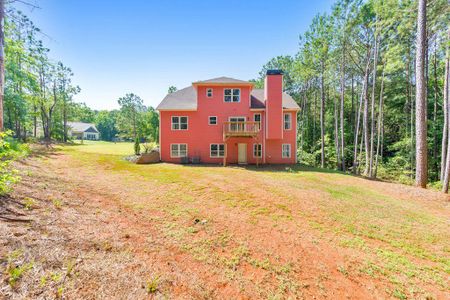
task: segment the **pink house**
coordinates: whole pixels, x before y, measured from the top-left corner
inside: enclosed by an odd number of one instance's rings
[[[283,73],[279,70],[269,70],[265,79],[265,89],[255,89],[253,83],[236,79],[224,77],[195,82],[190,86],[167,95],[157,107],[160,114],[160,150],[161,160],[165,162],[183,163],[192,162],[212,163],[267,164],[289,164],[296,163],[297,157],[297,114],[300,108],[291,96],[283,92]]]

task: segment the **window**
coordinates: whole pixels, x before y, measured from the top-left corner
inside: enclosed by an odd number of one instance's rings
[[[225,149],[225,145],[223,144],[211,144],[210,147],[210,157],[215,158],[219,158],[224,157]]]
[[[240,102],[240,89],[224,89],[224,102]]]
[[[245,123],[246,119],[245,117],[229,117],[229,123],[230,121],[229,127],[229,131],[234,132],[244,131],[245,127]]]
[[[187,144],[171,144],[171,156],[172,158],[185,157],[187,156]]]
[[[291,145],[289,144],[282,144],[282,158],[290,158],[291,156]]]
[[[256,158],[261,158],[262,156],[262,145],[260,144],[253,144],[253,156]]]
[[[188,117],[186,116],[173,116],[172,119],[172,130],[187,130],[188,128]]]
[[[254,122],[255,122],[259,123],[256,125],[258,129],[260,129],[261,123],[261,114],[254,114]]]
[[[206,95],[209,99],[210,98],[213,96],[213,89],[212,88],[208,88],[206,91]]]
[[[217,125],[217,117],[215,116],[210,116],[209,119],[209,125]]]
[[[292,124],[291,115],[292,117],[291,113],[285,113],[284,116],[284,129],[286,130],[290,130],[291,128],[291,122]]]

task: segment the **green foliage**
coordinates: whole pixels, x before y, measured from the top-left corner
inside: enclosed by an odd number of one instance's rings
[[[137,137],[135,138],[134,147],[134,151],[135,155],[140,155],[140,146],[139,137]]]
[[[29,150],[28,146],[20,144],[15,140],[11,138],[12,132],[8,131],[6,132],[0,132],[0,195],[5,195],[12,191],[13,185],[20,180],[20,176],[17,175],[17,171],[11,167],[11,163],[15,160],[28,154]]]
[[[339,138],[343,135],[344,145],[343,149],[346,169],[350,171],[356,158],[356,166],[363,171],[370,160],[366,162],[366,152],[371,153],[364,143],[364,129],[369,131],[368,140],[374,142],[373,158],[375,164],[377,140],[380,136],[380,147],[378,153],[377,177],[409,183],[413,178],[415,162],[415,146],[411,141],[415,141],[415,94],[415,44],[417,9],[417,1],[375,0],[337,0],[329,14],[318,14],[312,21],[307,31],[301,34],[298,52],[293,55],[277,56],[268,61],[262,68],[258,77],[253,81],[258,88],[262,87],[265,70],[272,68],[285,70],[284,89],[293,96],[301,108],[298,117],[299,138],[298,153],[300,162],[314,166],[320,165],[321,147],[321,99],[324,98],[324,138],[325,167],[337,169],[338,161],[337,153],[341,143]],[[438,181],[441,158],[440,148],[442,139],[443,117],[443,97],[445,62],[445,52],[448,41],[449,6],[447,0],[437,0],[430,5],[427,12],[428,34],[427,69],[428,73],[428,110],[429,178]],[[340,102],[343,90],[343,133],[340,127]],[[368,115],[363,118],[364,104],[360,107],[360,99],[367,99]],[[354,145],[358,113],[360,118],[358,132],[358,144]],[[366,66],[368,66],[367,91],[363,93]],[[378,49],[377,66],[374,57],[376,45]],[[384,99],[381,112],[379,108],[379,98]],[[374,114],[370,115],[373,100]],[[371,135],[372,120],[375,132]],[[381,96],[381,84],[383,80],[383,92]],[[339,127],[336,134],[335,121]],[[382,125],[378,135],[378,124]],[[377,119],[382,112],[382,119]]]
[[[158,276],[153,276],[155,277],[151,277],[146,283],[145,288],[147,292],[147,293],[152,294],[156,293],[158,290],[160,282],[160,277]]]

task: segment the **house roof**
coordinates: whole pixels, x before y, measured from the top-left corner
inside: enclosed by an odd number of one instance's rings
[[[72,130],[72,132],[92,132],[99,133],[99,132],[96,127],[95,124],[91,123],[75,122],[68,122],[67,124]]]
[[[157,107],[157,110],[197,110],[197,94],[196,89],[192,86],[191,86],[172,93],[168,94]],[[265,108],[264,95],[264,89],[253,89],[251,93],[251,109],[261,109]],[[282,104],[284,109],[294,109],[296,110],[300,108],[293,98],[287,93],[283,92],[282,100]]]
[[[251,93],[251,108],[257,109],[258,108],[265,108],[264,95],[264,89],[253,89]],[[283,92],[282,95],[282,103],[283,109],[294,109],[296,110],[301,108],[299,106],[291,96],[285,92]]]
[[[253,83],[246,81],[236,79],[222,76],[223,77],[219,77],[202,81],[199,81],[193,82],[193,85],[214,84],[232,84],[249,85],[253,85]]]
[[[189,86],[180,90],[178,90],[165,96],[161,103],[157,106],[157,110],[197,110],[197,94],[196,90],[193,86]]]

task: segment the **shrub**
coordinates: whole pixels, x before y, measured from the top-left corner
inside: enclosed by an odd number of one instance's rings
[[[18,182],[21,178],[17,175],[17,171],[11,167],[11,162],[29,153],[29,149],[27,145],[21,144],[12,138],[11,137],[12,131],[8,131],[6,132],[0,132],[0,195],[4,195],[8,193],[12,190],[14,183]]]
[[[144,153],[149,153],[156,148],[157,148],[156,144],[151,142],[152,143],[145,143],[142,145],[144,149]]]

